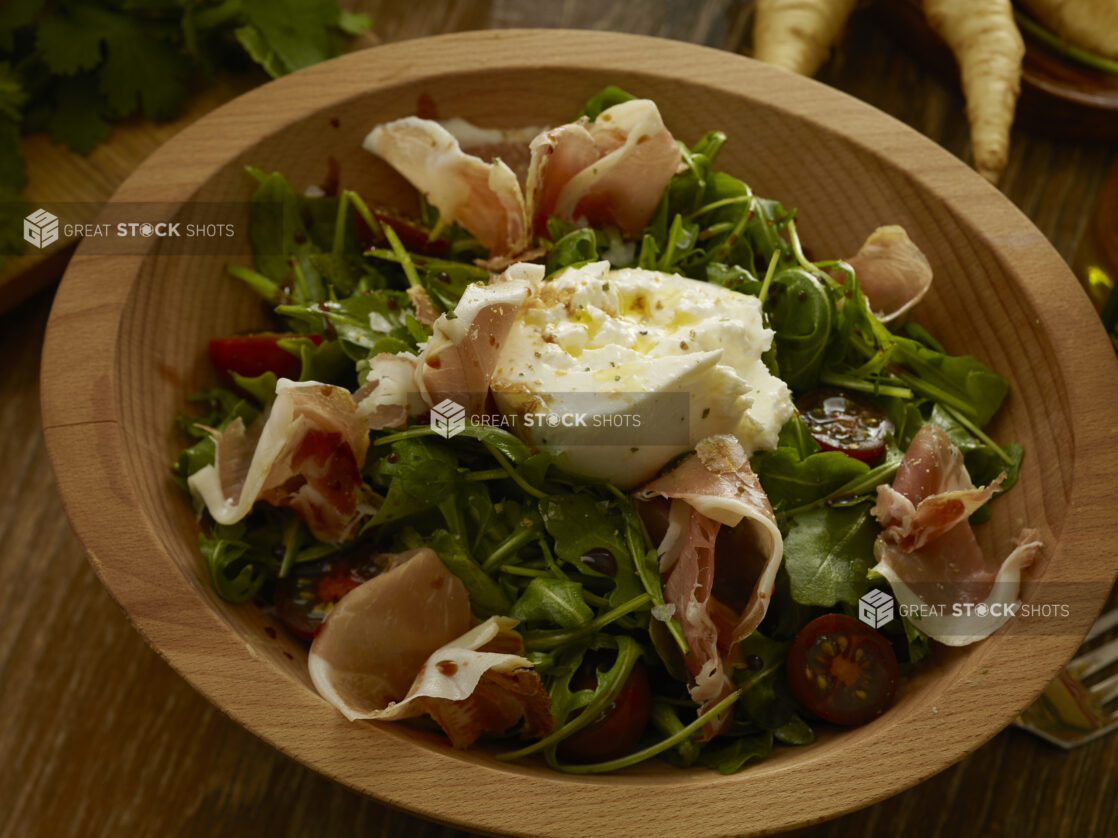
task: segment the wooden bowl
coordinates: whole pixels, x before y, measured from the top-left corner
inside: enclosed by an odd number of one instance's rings
[[[148,238],[130,253],[102,252],[88,239],[79,247],[55,300],[43,356],[43,415],[48,448],[68,514],[107,587],[152,646],[216,705],[283,752],[355,789],[437,820],[484,831],[544,836],[754,834],[820,821],[891,795],[940,771],[990,738],[1032,700],[1074,650],[1101,606],[1115,575],[1112,484],[1118,471],[1118,369],[1095,314],[1067,268],[1040,233],[1005,198],[956,159],[892,118],[822,85],[729,53],[646,37],[574,31],[490,31],[437,37],[379,47],[323,64],[252,91],[184,130],[149,158],[120,188],[106,213],[166,212],[245,201],[252,189],[241,168],[248,163],[286,173],[299,189],[322,180],[333,154],[344,182],[374,199],[401,201],[411,190],[359,145],[371,125],[426,109],[500,127],[563,121],[607,82],[656,100],[676,136],[690,143],[711,127],[730,135],[719,165],[745,178],[759,193],[800,209],[801,227],[815,254],[851,254],[876,225],[900,222],[928,254],[938,279],[917,317],[953,351],[976,354],[1012,380],[1012,394],[993,431],[998,438],[1020,440],[1028,451],[1019,486],[998,502],[994,520],[979,529],[986,549],[1001,549],[1024,522],[1040,529],[1047,545],[1033,578],[1069,584],[1071,614],[1059,632],[1024,634],[1007,631],[961,651],[937,647],[932,662],[907,681],[895,706],[876,722],[850,732],[824,732],[812,747],[778,749],[771,758],[732,777],[655,762],[612,776],[574,778],[531,764],[502,765],[483,752],[455,752],[442,740],[402,726],[348,723],[312,690],[303,649],[254,606],[230,606],[213,593],[196,546],[198,527],[189,504],[172,483],[168,467],[181,443],[171,423],[188,393],[213,381],[205,351],[207,339],[267,322],[258,300],[222,271],[226,261],[250,262],[243,235],[223,253],[177,252]]]

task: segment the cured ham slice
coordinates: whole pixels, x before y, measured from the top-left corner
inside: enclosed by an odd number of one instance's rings
[[[732,691],[726,664],[740,641],[754,631],[766,614],[782,555],[782,540],[771,506],[735,436],[713,436],[697,444],[696,452],[637,492],[638,499],[671,498],[667,530],[660,546],[662,574],[666,574],[665,599],[679,618],[692,653],[684,659],[691,676],[690,696],[704,709]],[[714,597],[719,576],[735,587],[726,598],[744,603],[738,610]],[[720,551],[715,547],[722,527],[726,527],[725,535],[733,537],[734,550]],[[710,737],[729,721],[726,717],[704,733]],[[747,577],[754,578],[748,592],[741,590]],[[760,565],[755,573],[743,573],[747,565]],[[733,562],[732,566],[718,567],[718,560]]]
[[[485,731],[503,732],[522,722],[523,736],[539,736],[551,730],[550,698],[531,662],[522,656],[523,644],[510,617],[493,617],[470,630],[471,616],[466,588],[429,548],[395,557],[389,569],[346,594],[329,613],[311,647],[308,663],[311,679],[319,693],[348,719],[399,720],[429,714],[443,729],[456,747],[467,748]]]
[[[414,307],[416,320],[427,326],[432,326],[439,315],[438,311],[433,305],[425,289],[421,286],[412,285],[408,288],[406,292]]]
[[[457,138],[437,122],[416,117],[409,117],[375,127],[365,138],[364,148],[382,158],[425,195],[446,223],[459,223],[472,234],[495,256],[510,256],[527,250],[531,237],[522,190],[516,174],[499,159],[489,163],[463,151]]]
[[[541,736],[549,732],[554,722],[550,712],[550,698],[531,661],[522,656],[523,647],[518,634],[513,631],[517,621],[507,617],[495,616],[435,651],[428,657],[404,699],[389,705],[368,717],[383,720],[405,719],[427,713],[441,726],[456,747],[467,748],[484,732],[503,732],[523,721],[522,736],[528,738]]]
[[[468,631],[471,619],[468,594],[462,582],[451,573],[431,549],[424,548],[393,557],[390,568],[350,591],[332,607],[312,644],[308,661],[309,673],[317,691],[349,720],[369,718],[405,696],[430,653]]]
[[[478,283],[467,287],[453,312],[436,317],[432,323],[432,336],[423,346],[419,355],[381,353],[371,359],[365,383],[355,395],[358,415],[367,418],[371,429],[403,426],[409,416],[417,416],[448,398],[463,406],[470,416],[483,412],[499,354],[521,307],[544,274],[543,266],[517,262],[486,285]]]
[[[491,251],[487,265],[498,269],[529,252],[535,234],[546,234],[546,221],[551,214],[567,221],[597,225],[614,224],[629,238],[638,237],[654,212],[669,181],[680,167],[681,151],[651,100],[630,100],[603,111],[593,122],[585,119],[540,132],[527,144],[530,129],[510,130],[483,129],[458,118],[439,122],[411,116],[375,127],[364,140],[364,148],[385,160],[424,195],[446,222],[458,222]],[[527,200],[516,172],[526,170]]]
[[[527,126],[509,129],[492,128],[477,126],[464,119],[455,117],[438,121],[440,125],[455,136],[464,152],[488,161],[498,157],[511,168],[523,182],[529,164],[529,142],[541,132],[547,130],[545,126]]]
[[[669,181],[679,168],[681,157],[679,146],[663,123],[655,102],[640,98],[619,104],[604,111],[591,123],[585,119],[542,133],[532,141],[527,185],[529,216],[537,234],[544,234],[547,217],[553,215],[567,221],[585,222],[591,225],[615,224],[628,238],[638,236],[653,214]]]
[[[193,495],[204,504],[216,522],[229,525],[243,519],[258,500],[291,508],[303,519],[317,539],[336,544],[350,535],[361,518],[363,502],[361,471],[369,444],[367,421],[357,415],[354,399],[346,389],[316,382],[296,382],[280,378],[276,388],[276,397],[266,419],[259,419],[247,430],[239,417],[222,431],[210,431],[215,443],[215,462],[190,476],[188,483]]]
[[[901,226],[891,225],[878,228],[868,237],[856,255],[846,260],[854,268],[857,281],[875,315],[884,323],[896,319],[914,307],[930,289],[933,277],[932,269],[923,253],[911,240]]]
[[[544,266],[517,263],[487,285],[475,284],[466,288],[451,317],[442,314],[434,323],[431,337],[419,357],[416,382],[417,388],[428,405],[433,406],[448,398],[463,406],[469,416],[483,413],[492,375],[505,341],[521,308],[536,282],[543,278]]]
[[[357,415],[366,419],[369,428],[375,430],[400,427],[405,424],[408,417],[422,413],[427,407],[419,396],[415,381],[418,357],[410,353],[380,353],[369,360],[369,370],[365,382],[354,395]]]
[[[962,456],[942,430],[930,423],[920,429],[909,446],[892,486],[879,485],[877,502],[871,511],[884,529],[875,542],[876,572],[888,580],[896,597],[914,617],[913,624],[935,639],[952,646],[967,645],[988,636],[1008,620],[1017,605],[1021,575],[1043,546],[1035,530],[1023,528],[1008,555],[999,562],[986,557],[967,518],[992,495],[1004,475],[987,487],[975,488],[964,466]]]

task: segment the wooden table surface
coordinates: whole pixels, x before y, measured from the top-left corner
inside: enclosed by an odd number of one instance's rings
[[[213,708],[148,648],[96,579],[66,519],[47,464],[39,418],[39,352],[52,294],[45,290],[0,318],[0,559],[0,836],[28,836],[461,836],[466,834],[396,812],[317,775],[264,744]],[[959,764],[891,799],[797,835],[1044,836],[1118,836],[1118,735],[1065,754],[1016,729],[1007,729]],[[388,41],[460,29],[520,26],[592,27],[641,32],[735,49],[747,40],[748,3],[723,0],[660,2],[653,0],[567,0],[545,4],[527,0],[469,0],[437,4],[372,3],[378,36]],[[869,14],[857,14],[845,40],[819,78],[896,116],[963,157],[969,144],[962,99],[915,64]],[[1003,188],[1072,264],[1083,247],[1093,206],[1116,147],[1112,145],[1049,140],[1017,131]],[[821,783],[842,783],[842,777],[823,777]]]

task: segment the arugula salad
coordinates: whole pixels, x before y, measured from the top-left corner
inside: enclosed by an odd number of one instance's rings
[[[610,86],[564,126],[513,133],[412,117],[376,126],[364,145],[418,188],[421,209],[414,218],[336,186],[299,192],[280,173],[251,168],[253,265],[227,269],[274,309],[275,331],[216,338],[209,351],[222,384],[196,394],[177,424],[189,442],[172,469],[203,521],[198,543],[216,593],[232,603],[257,602],[309,645],[310,676],[321,695],[349,719],[412,719],[441,728],[457,748],[484,743],[500,761],[536,756],[571,774],[613,771],[653,758],[731,773],[782,745],[808,745],[819,725],[862,725],[889,709],[904,674],[932,652],[931,639],[956,646],[982,639],[1004,623],[977,606],[1017,597],[1016,581],[1042,545],[1027,529],[1004,559],[983,555],[972,530],[990,516],[989,500],[1015,483],[1024,452],[1016,443],[996,443],[984,430],[1008,395],[1007,381],[971,356],[953,356],[906,314],[932,283],[929,264],[903,229],[880,228],[855,256],[811,261],[797,231],[796,214],[715,165],[727,137],[715,129],[688,146],[672,137],[654,104]],[[560,412],[574,405],[590,416],[588,436],[556,436]],[[614,424],[623,411],[644,417],[639,428]],[[510,168],[517,149],[530,152],[527,167]]]

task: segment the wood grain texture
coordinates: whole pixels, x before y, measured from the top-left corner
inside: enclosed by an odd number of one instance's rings
[[[0,780],[0,836],[165,835],[376,835],[459,836],[465,834],[389,810],[294,763],[216,711],[148,648],[109,601],[65,520],[47,469],[38,423],[37,358],[49,297],[42,295],[0,319],[0,347],[8,364],[0,382],[0,453],[8,479],[0,490],[0,668],[0,756],[8,769]],[[1009,729],[955,767],[887,801],[797,835],[1110,835],[1118,832],[1118,736],[1065,755],[1018,731]],[[887,110],[963,156],[967,142],[958,95],[928,78],[871,23],[856,17],[842,49],[823,78]],[[1014,137],[1016,169],[1004,187],[1069,261],[1080,245],[1092,202],[1115,148],[1050,142],[1019,133]],[[488,8],[523,19],[537,3],[471,4],[478,18],[458,17],[452,24],[472,28],[508,22]],[[434,31],[445,21],[416,3],[400,14],[398,28],[413,35]],[[593,25],[607,3],[559,3],[571,25]],[[740,26],[741,4],[723,3],[709,18],[715,26]],[[645,24],[634,17],[618,23],[633,30]],[[820,781],[842,787],[844,778],[827,776]],[[889,745],[903,754],[906,744]]]

